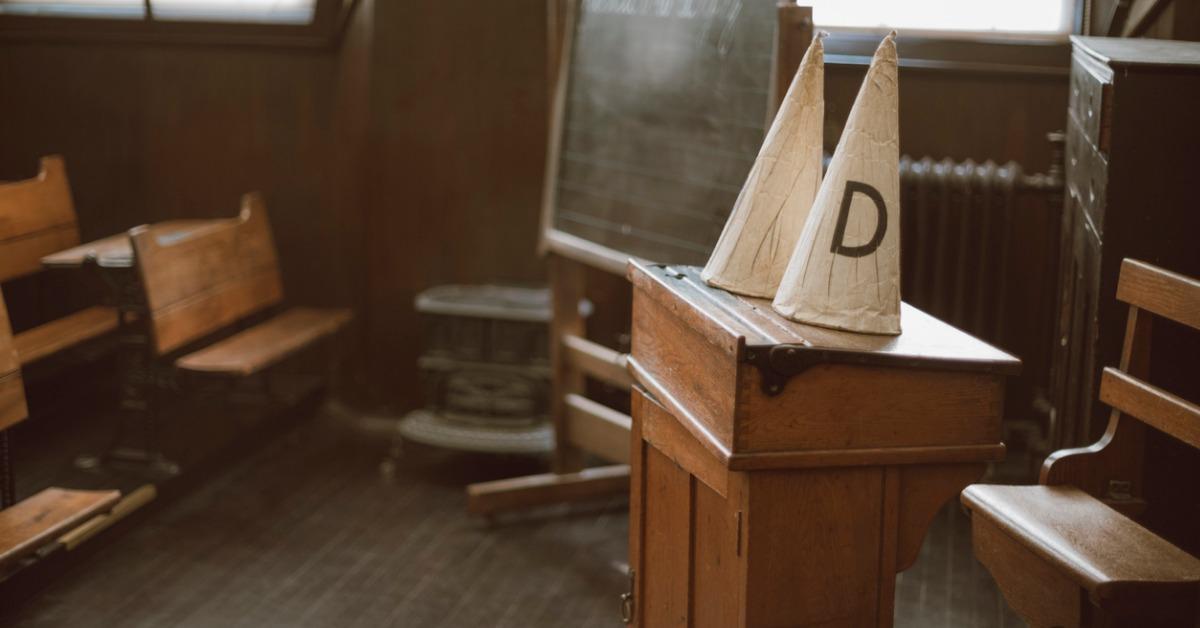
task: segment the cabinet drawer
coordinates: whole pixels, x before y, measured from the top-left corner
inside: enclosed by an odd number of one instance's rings
[[[1070,120],[1066,143],[1066,179],[1068,191],[1076,200],[1088,217],[1089,221],[1098,234],[1102,234],[1106,203],[1106,188],[1108,173],[1108,166],[1106,157],[1088,142],[1076,120]]]
[[[1070,117],[1078,123],[1088,141],[1107,155],[1109,149],[1109,130],[1111,123],[1111,103],[1112,69],[1087,54],[1076,53],[1072,58],[1071,81],[1069,99],[1069,107]]]

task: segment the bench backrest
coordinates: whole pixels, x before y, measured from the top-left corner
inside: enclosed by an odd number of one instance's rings
[[[36,272],[41,269],[40,257],[77,245],[79,241],[79,232],[64,162],[60,156],[49,156],[41,158],[39,174],[34,178],[20,181],[0,183],[0,282]]]
[[[14,346],[11,328],[6,305],[0,293],[0,431],[24,420],[28,415],[19,360]]]
[[[1148,313],[1166,318],[1200,331],[1200,281],[1161,269],[1137,260],[1125,259],[1122,265],[1116,298],[1130,305],[1129,321],[1120,368],[1106,368],[1102,377],[1100,399],[1122,414],[1134,418],[1195,448],[1200,448],[1200,406],[1152,385],[1143,379],[1148,371],[1150,324]]]
[[[164,237],[171,230],[145,226],[130,230],[130,236],[148,308],[156,351],[161,355],[204,337],[238,320],[268,308],[282,301],[283,293],[276,252],[264,202],[258,193],[244,195],[240,216],[193,232],[176,242]]]

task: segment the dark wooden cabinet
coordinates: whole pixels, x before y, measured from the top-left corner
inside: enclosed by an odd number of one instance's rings
[[[1102,366],[1118,364],[1127,311],[1114,297],[1122,258],[1137,258],[1188,276],[1200,276],[1200,197],[1200,44],[1157,40],[1074,37],[1067,128],[1066,169],[1067,184],[1059,283],[1060,293],[1051,395],[1056,418],[1052,444],[1058,447],[1093,441],[1105,424],[1108,408],[1096,400],[1097,384]],[[1197,343],[1166,326],[1156,331],[1154,375],[1185,397],[1197,399]]]

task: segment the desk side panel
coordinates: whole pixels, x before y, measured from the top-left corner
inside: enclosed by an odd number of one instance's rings
[[[675,311],[639,289],[635,289],[633,302],[632,355],[671,397],[684,407],[728,450],[734,442],[733,416],[734,392],[737,366],[735,353],[711,341],[678,316]]]
[[[787,381],[781,394],[769,396],[762,392],[760,371],[749,364],[740,365],[735,453],[977,445],[1000,444],[1004,385],[1003,376],[981,373],[848,365],[817,365]]]
[[[745,606],[748,626],[876,626],[879,602],[880,550],[883,522],[883,467],[748,473],[748,511],[745,516],[747,573]]]

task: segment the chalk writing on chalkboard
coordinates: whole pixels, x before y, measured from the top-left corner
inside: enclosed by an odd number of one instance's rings
[[[760,0],[583,0],[577,15],[564,102],[558,126],[560,136],[550,226],[628,255],[666,263],[702,264],[708,257],[750,169],[763,138],[771,70],[775,16],[774,3]]]

